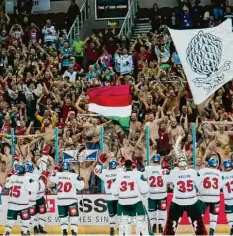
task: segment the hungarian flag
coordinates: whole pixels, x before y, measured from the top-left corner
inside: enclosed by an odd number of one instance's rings
[[[121,85],[117,86],[109,86],[89,89],[87,93],[89,97],[89,111],[97,113],[105,117],[118,123],[122,128],[125,131],[129,130],[130,123],[130,119],[132,108],[132,102],[131,89],[130,85]]]

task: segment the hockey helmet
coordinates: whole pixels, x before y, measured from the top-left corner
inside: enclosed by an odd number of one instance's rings
[[[63,162],[61,168],[63,170],[71,170],[71,166],[69,162]]]
[[[208,161],[208,166],[211,167],[218,167],[219,162],[217,158],[215,157],[211,157]]]
[[[185,157],[181,157],[178,162],[178,166],[181,167],[186,167],[187,165],[187,159]]]
[[[224,169],[228,168],[232,168],[233,167],[233,163],[232,163],[231,159],[226,159],[225,161],[224,159],[223,165]]]
[[[161,157],[160,154],[156,154],[154,155],[153,155],[151,159],[152,159],[153,162],[160,162],[161,161]]]
[[[16,167],[16,170],[15,174],[19,175],[20,174],[24,174],[25,172],[25,167],[23,163],[18,163]]]
[[[31,161],[27,161],[25,164],[25,171],[28,172],[32,173],[34,169],[34,163]]]
[[[115,160],[110,160],[109,163],[109,168],[110,170],[115,169],[117,168],[118,164],[119,163]]]

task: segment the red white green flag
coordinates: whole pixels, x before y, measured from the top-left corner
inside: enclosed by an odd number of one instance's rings
[[[97,113],[109,119],[117,122],[125,131],[129,129],[130,123],[130,119],[132,108],[132,102],[131,89],[130,85],[121,85],[117,86],[111,86],[101,87],[89,89],[87,93],[89,97],[89,111]]]

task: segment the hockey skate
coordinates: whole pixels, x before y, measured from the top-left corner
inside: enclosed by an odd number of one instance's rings
[[[68,234],[67,230],[65,228],[63,231],[63,236],[67,236]]]
[[[42,234],[47,234],[47,230],[46,232],[43,227],[39,225],[39,233]]]
[[[38,227],[36,226],[35,225],[33,229],[34,231],[34,235],[38,235],[39,233]]]
[[[230,235],[233,235],[233,226],[230,231]]]
[[[77,233],[73,230],[71,230],[71,232],[72,236],[77,236]]]
[[[157,232],[157,225],[155,223],[152,228],[152,232],[155,233]]]
[[[10,232],[6,232],[5,235],[6,236],[10,235]]]
[[[162,234],[163,232],[163,228],[161,224],[159,224],[159,234]]]
[[[110,236],[114,236],[115,232],[114,233],[114,228],[110,228]]]
[[[209,233],[209,235],[214,235],[214,229],[210,228]]]

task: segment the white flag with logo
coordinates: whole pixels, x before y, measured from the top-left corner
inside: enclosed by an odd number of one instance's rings
[[[232,21],[228,19],[218,26],[213,28],[188,30],[177,30],[169,29],[171,35],[182,64],[185,73],[196,105],[200,104],[222,86],[229,81],[233,79],[233,44]]]

